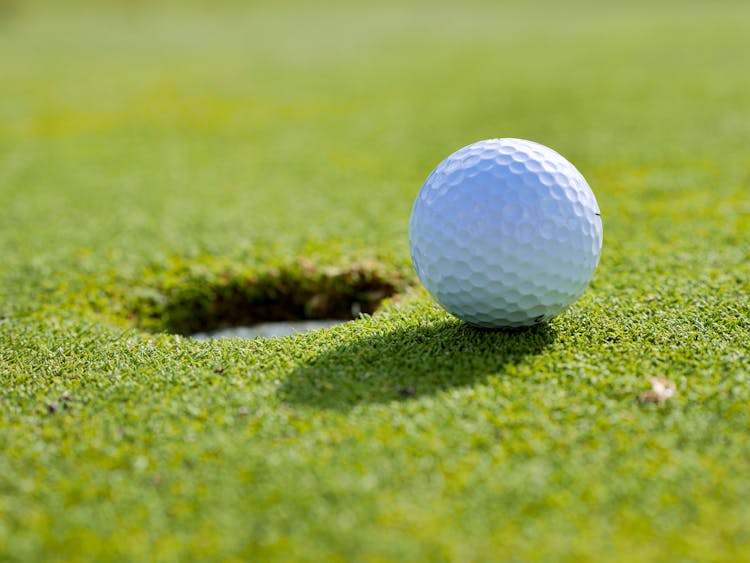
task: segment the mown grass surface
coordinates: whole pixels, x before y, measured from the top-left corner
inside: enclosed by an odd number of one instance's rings
[[[2,559],[365,559],[738,560],[750,550],[750,358],[750,191],[750,98],[745,3],[502,5],[487,4],[267,5],[77,4],[67,10],[18,1],[0,13],[0,551]],[[519,333],[473,331],[439,310],[421,289],[411,290],[375,315],[330,330],[273,340],[199,342],[142,328],[154,327],[134,304],[182,281],[199,293],[242,271],[243,277],[304,256],[327,266],[376,263],[385,272],[408,271],[407,220],[414,195],[433,166],[459,146],[496,135],[528,138],[550,145],[575,163],[595,190],[604,216],[605,242],[599,272],[581,302],[546,327]],[[674,380],[679,394],[661,407],[636,401],[652,375]]]

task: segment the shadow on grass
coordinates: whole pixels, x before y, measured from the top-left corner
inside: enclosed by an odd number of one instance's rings
[[[318,356],[310,363],[299,367],[286,379],[280,390],[282,400],[292,403],[338,410],[346,410],[360,403],[382,403],[433,394],[447,389],[468,386],[484,380],[491,375],[505,372],[509,366],[523,362],[528,357],[539,354],[552,345],[556,338],[556,331],[547,324],[520,331],[496,331],[477,329],[456,321],[446,321],[431,326],[415,327],[370,336],[352,343],[343,344]]]

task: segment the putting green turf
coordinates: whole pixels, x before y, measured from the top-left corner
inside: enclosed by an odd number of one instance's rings
[[[8,2],[0,12],[0,556],[10,560],[198,559],[480,560],[737,560],[750,552],[750,151],[750,83],[746,3],[682,2],[605,7],[599,3],[514,5],[428,3],[224,5],[76,2],[63,11],[52,3]],[[406,241],[409,210],[424,177],[448,153],[475,140],[500,136],[529,138],[551,146],[576,163],[598,196],[606,235],[600,267],[590,288],[575,306],[545,327],[520,334],[471,330],[439,310],[413,280]],[[411,286],[371,317],[320,332],[273,340],[199,342],[162,332],[166,298],[184,289],[192,308],[229,285],[280,272],[358,272]],[[637,402],[654,375],[674,381],[678,394],[661,406]]]

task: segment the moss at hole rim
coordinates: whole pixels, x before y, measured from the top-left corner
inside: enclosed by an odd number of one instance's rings
[[[184,264],[164,271],[151,285],[134,288],[128,301],[128,316],[140,328],[153,332],[166,332],[186,335],[228,327],[250,325],[263,322],[320,319],[354,319],[360,314],[373,314],[383,300],[406,290],[415,281],[407,267],[376,260],[363,260],[336,265],[319,264],[302,256],[280,264],[262,265],[246,270],[233,268],[227,264],[200,262]]]

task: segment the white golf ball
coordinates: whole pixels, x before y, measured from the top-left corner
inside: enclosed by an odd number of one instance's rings
[[[459,150],[440,163],[426,180],[417,197],[411,214],[409,232],[411,256],[419,278],[434,299],[452,314],[472,325],[491,328],[532,326],[556,316],[576,301],[588,285],[597,267],[602,247],[602,223],[596,199],[585,179],[572,164],[552,149],[531,141],[504,138],[480,141]]]

